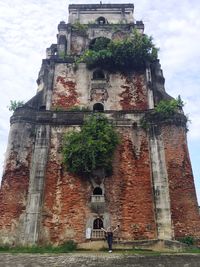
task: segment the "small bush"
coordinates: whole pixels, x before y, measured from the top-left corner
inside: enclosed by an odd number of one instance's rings
[[[61,245],[61,247],[63,250],[63,252],[70,252],[76,250],[77,246],[77,245],[73,240],[69,240],[67,241]]]
[[[146,129],[150,128],[151,124],[160,123],[175,123],[178,125],[185,125],[187,131],[188,129],[188,125],[187,125],[189,121],[188,117],[179,112],[184,105],[182,100],[181,99],[179,95],[177,99],[163,100],[161,100],[154,109],[145,114],[145,116],[141,119],[140,123],[142,128]]]
[[[24,101],[10,100],[10,105],[8,107],[9,111],[14,111],[18,108],[23,106],[24,105]]]
[[[6,252],[10,249],[9,245],[4,245],[6,246],[0,246],[0,252]]]
[[[158,113],[162,115],[167,118],[175,114],[178,110],[184,106],[183,102],[179,96],[177,99],[163,100],[160,101],[155,108],[155,113]]]
[[[109,42],[110,44],[110,39],[109,39],[105,37],[99,37],[95,39],[94,44],[93,42],[90,46],[90,49],[97,52],[101,50],[107,49]]]
[[[88,26],[80,23],[78,20],[77,23],[76,21],[73,25],[72,23],[72,30],[73,30],[80,33],[80,34],[84,35],[88,34],[87,33]]]
[[[195,238],[191,236],[185,236],[187,237],[180,238],[179,241],[188,245],[192,245],[191,246],[195,244]]]

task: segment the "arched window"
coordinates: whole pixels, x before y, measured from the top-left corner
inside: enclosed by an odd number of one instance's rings
[[[105,17],[100,17],[96,20],[99,25],[102,25],[107,23],[107,19],[106,21]]]
[[[99,103],[97,103],[93,105],[93,111],[96,112],[103,112],[104,111],[104,107],[103,104]]]
[[[98,218],[94,220],[93,225],[93,229],[99,229],[103,228],[103,221],[99,218]]]
[[[103,71],[101,70],[95,70],[93,73],[93,78],[94,80],[105,79],[105,75]]]
[[[93,194],[94,195],[102,195],[102,189],[100,187],[96,187],[95,189],[94,187]]]
[[[53,44],[50,46],[51,55],[57,55],[58,51],[57,50],[57,45]]]

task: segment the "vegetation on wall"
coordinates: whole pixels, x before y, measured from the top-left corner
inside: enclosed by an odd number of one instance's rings
[[[96,38],[96,40],[91,46],[90,44],[90,49],[85,52],[80,59],[79,62],[85,62],[88,68],[91,69],[98,67],[112,71],[126,71],[132,69],[137,70],[144,69],[146,62],[151,62],[157,59],[157,54],[158,50],[153,43],[152,38],[140,33],[136,30],[134,30],[132,36],[122,40],[109,40],[108,38],[102,37]]]
[[[176,99],[162,100],[156,105],[154,109],[149,112],[145,114],[141,121],[141,124],[143,128],[149,128],[151,124],[159,123],[164,122],[175,122],[179,124],[183,124],[186,125],[188,121],[188,118],[184,115],[179,112],[182,108],[184,104],[180,96]]]
[[[109,38],[103,37],[98,37],[100,38],[96,38],[93,42],[91,42],[89,47],[90,49],[90,50],[98,52],[98,51],[102,50],[107,49],[108,45],[109,44],[111,40]]]
[[[86,35],[87,33],[88,26],[84,24],[82,24],[78,21],[77,21],[73,24],[72,25],[72,30],[73,30],[83,35]]]
[[[81,112],[92,111],[88,108],[90,107],[85,106],[81,106],[75,105],[71,107],[67,108],[62,107],[62,106],[57,105],[53,107],[52,106],[51,110],[56,111],[68,111]]]
[[[18,108],[23,106],[24,105],[24,101],[10,100],[10,105],[8,107],[9,111],[14,111]]]
[[[66,53],[64,51],[60,51],[58,54],[58,57],[62,59],[65,59],[66,57]]]
[[[78,111],[82,112],[86,111],[90,111],[89,107],[87,107],[75,105],[76,106],[71,107],[66,110],[71,111],[76,111],[74,112]]]
[[[155,113],[161,114],[163,118],[167,118],[173,115],[184,106],[184,104],[180,96],[179,95],[177,99],[163,100],[162,100],[156,105],[155,109]]]
[[[89,174],[93,171],[99,168],[103,168],[106,170],[110,170],[113,154],[116,147],[119,142],[119,139],[113,125],[109,122],[107,118],[101,114],[98,113],[91,116],[85,121],[80,131],[79,132],[75,131],[68,133],[64,136],[63,149],[62,148],[63,156],[63,161],[69,172],[81,175],[84,174]]]

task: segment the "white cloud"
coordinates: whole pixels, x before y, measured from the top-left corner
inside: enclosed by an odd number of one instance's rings
[[[41,60],[45,57],[45,49],[56,42],[57,26],[61,20],[67,21],[67,4],[77,3],[97,3],[97,1],[88,1],[82,0],[75,1],[71,0],[67,3],[65,0],[60,0],[56,2],[52,0],[45,0],[41,1],[37,0],[6,0],[8,1],[0,0],[0,75],[1,85],[0,89],[1,95],[0,99],[1,103],[0,126],[0,168],[3,161],[3,156],[6,146],[8,130],[9,130],[9,116],[12,114],[6,109],[11,99],[23,100],[27,100],[35,94],[36,89],[36,85],[35,81],[41,64]],[[196,153],[194,153],[193,144],[200,140],[200,80],[199,76],[200,70],[200,54],[199,50],[200,38],[199,30],[200,28],[200,15],[199,17],[200,4],[199,0],[188,0],[176,1],[172,0],[164,1],[156,0],[152,1],[146,0],[135,0],[135,19],[144,21],[146,29],[146,33],[153,36],[156,44],[160,47],[160,51],[159,55],[166,80],[166,91],[175,97],[180,94],[186,103],[185,112],[188,113],[192,121],[190,128],[189,136],[192,160],[194,163],[196,179],[200,176],[200,171],[198,168]],[[121,3],[121,0],[107,0],[102,3]]]

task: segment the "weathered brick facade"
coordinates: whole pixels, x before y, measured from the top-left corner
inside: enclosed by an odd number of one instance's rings
[[[172,219],[176,238],[186,235],[199,237],[200,231],[198,206],[196,197],[191,165],[189,157],[188,149],[187,145],[185,128],[173,126],[163,127],[162,131],[164,142],[165,148],[166,162],[168,171],[171,206]]]
[[[58,42],[47,49],[47,58],[43,60],[38,79],[38,93],[21,108],[17,109],[11,118],[11,126],[4,171],[0,193],[0,244],[8,244],[60,244],[71,239],[79,243],[86,243],[86,230],[91,227],[92,233],[92,241],[105,238],[100,228],[102,223],[104,227],[120,225],[119,229],[115,236],[122,241],[145,240],[159,239],[172,240],[180,237],[189,236],[200,238],[199,214],[191,166],[188,151],[186,137],[186,127],[182,110],[177,115],[179,119],[172,119],[166,122],[154,121],[147,130],[142,125],[141,120],[162,99],[172,99],[165,91],[162,71],[158,60],[150,64],[146,64],[146,68],[142,71],[129,70],[128,74],[95,69],[89,70],[84,63],[77,63],[75,58],[86,50],[94,39],[103,36],[110,39],[121,40],[132,34],[134,27],[143,33],[144,27],[143,22],[133,22],[133,4],[111,5],[100,4],[95,5],[70,5],[69,12],[69,23],[61,22],[58,26]],[[105,116],[114,123],[120,138],[120,143],[117,147],[112,164],[113,170],[112,174],[106,176],[99,170],[87,177],[80,177],[69,173],[63,164],[62,147],[64,133],[75,129],[79,130],[85,118],[90,115],[99,108],[104,110]],[[87,27],[77,29],[77,19]],[[84,108],[88,111],[71,111],[75,107],[80,109]],[[96,71],[100,71],[100,76],[96,78]],[[105,20],[101,18],[103,9]],[[100,194],[95,194],[95,189],[99,190]],[[98,23],[99,17],[104,23]]]

